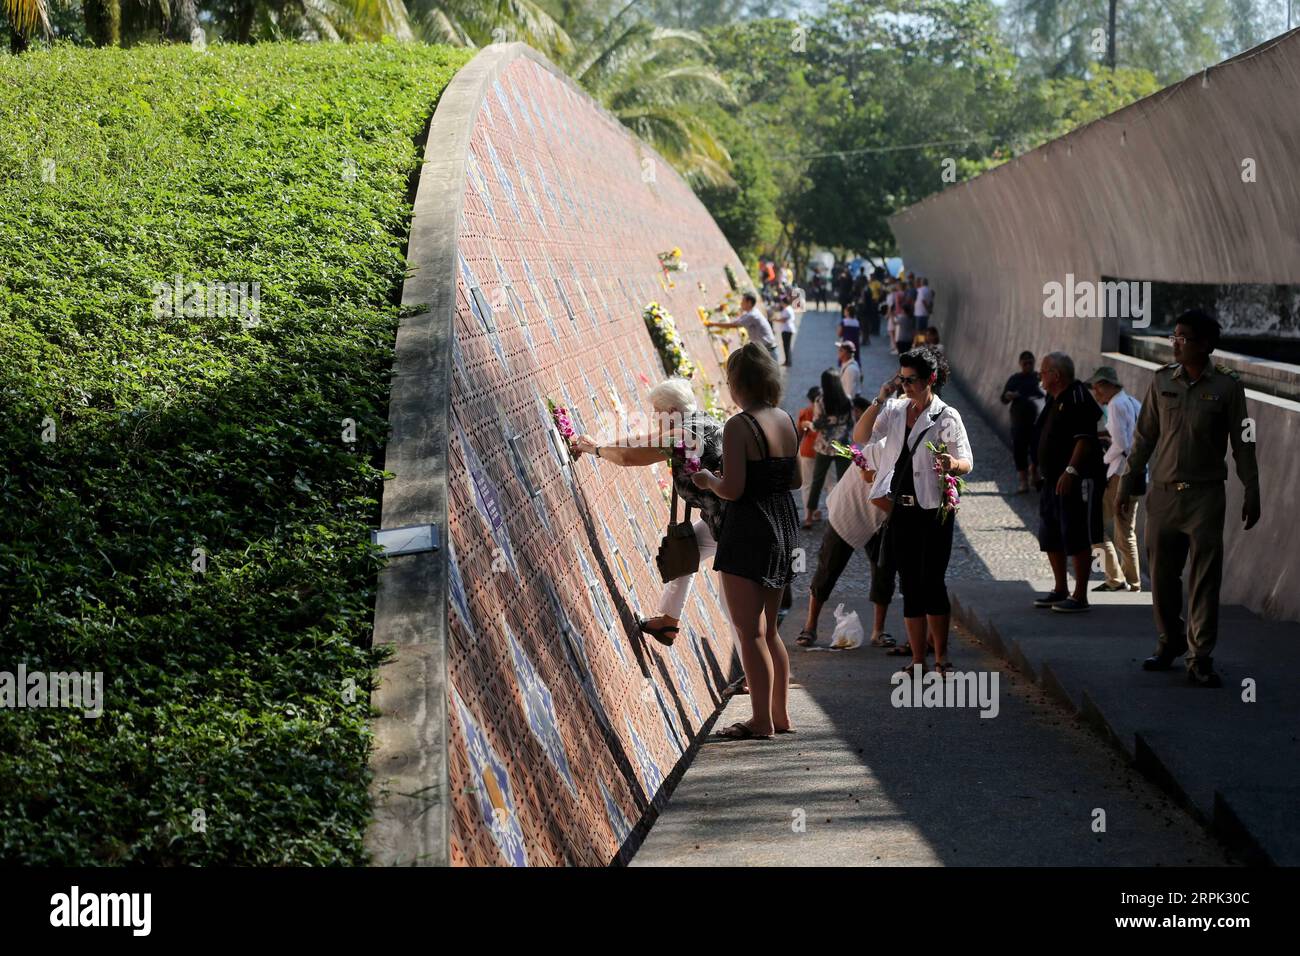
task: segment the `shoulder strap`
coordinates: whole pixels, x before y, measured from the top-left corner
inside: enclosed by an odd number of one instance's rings
[[[761,446],[762,457],[766,458],[770,457],[769,451],[766,438],[761,427],[750,413],[746,412],[742,412],[742,414],[750,426]]]
[[[798,427],[793,417],[786,411],[787,416],[789,419],[794,430],[796,439],[796,456],[798,453],[798,447],[801,443],[801,435]]]

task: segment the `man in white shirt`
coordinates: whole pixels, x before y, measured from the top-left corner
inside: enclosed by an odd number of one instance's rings
[[[934,294],[932,289],[928,285],[928,278],[922,277],[919,281],[914,309],[916,331],[923,332],[928,328],[929,318],[932,313]]]
[[[720,328],[745,328],[751,341],[757,342],[765,348],[774,361],[780,364],[776,347],[776,340],[771,324],[757,307],[757,297],[752,293],[745,293],[741,298],[742,313],[735,322],[716,322],[706,323],[707,327]]]
[[[1136,424],[1142,404],[1124,389],[1113,367],[1104,366],[1098,368],[1088,383],[1096,399],[1106,410],[1110,443],[1102,459],[1107,467],[1107,483],[1103,501],[1105,581],[1095,587],[1093,591],[1139,591],[1141,587],[1135,526],[1136,504],[1125,514],[1115,507],[1121,476],[1126,467],[1126,459],[1133,446]]]
[[[846,395],[851,402],[858,393],[861,381],[861,370],[856,358],[856,346],[850,341],[839,341],[838,346],[838,358],[841,382]]]
[[[784,366],[789,367],[792,363],[792,343],[798,329],[798,318],[789,295],[781,297],[780,305],[773,320],[773,326],[775,330],[780,332],[784,351]]]

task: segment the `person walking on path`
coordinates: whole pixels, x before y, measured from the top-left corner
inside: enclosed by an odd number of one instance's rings
[[[933,290],[928,284],[928,278],[922,277],[917,280],[915,304],[913,310],[916,323],[916,331],[923,332],[928,331],[930,319],[933,313],[934,294]]]
[[[791,295],[782,295],[773,323],[773,328],[779,330],[782,340],[784,355],[784,366],[789,368],[792,364],[792,343],[797,333],[799,320],[794,308]]]
[[[853,432],[860,443],[880,429],[879,466],[869,494],[874,501],[889,497],[891,503],[883,547],[888,547],[899,576],[904,602],[903,615],[912,654],[912,666],[904,672],[911,676],[917,667],[924,669],[928,641],[933,644],[937,670],[944,673],[953,669],[947,651],[951,610],[945,579],[953,542],[955,515],[948,510],[936,475],[967,475],[973,470],[973,452],[960,414],[935,394],[945,385],[950,372],[942,354],[923,346],[901,354],[898,378],[885,381],[870,409],[860,417]],[[890,399],[900,384],[905,397]]]
[[[799,433],[791,416],[779,407],[782,393],[780,369],[759,346],[751,342],[728,356],[726,367],[731,397],[742,412],[728,419],[723,430],[723,475],[704,468],[691,477],[696,486],[728,501],[713,567],[720,572],[726,604],[736,631],[752,708],[751,720],[733,724],[718,734],[731,739],[765,739],[776,733],[792,732],[788,711],[789,659],[777,629],[777,613],[782,593],[793,577],[793,550],[799,545],[797,517],[792,493],[803,483],[797,464]]]
[[[811,485],[809,490],[803,527],[811,528],[819,511],[822,490],[829,470],[834,465],[837,480],[842,480],[850,462],[834,453],[833,442],[846,443],[852,427],[852,405],[841,384],[841,377],[835,370],[827,369],[821,375],[821,394],[815,403],[816,413],[812,428],[818,433],[814,445],[816,454]]]
[[[1136,530],[1136,505],[1127,515],[1120,515],[1114,507],[1121,475],[1132,446],[1137,418],[1142,405],[1123,388],[1114,367],[1101,366],[1088,381],[1097,402],[1107,410],[1107,430],[1110,440],[1103,457],[1107,469],[1102,511],[1104,539],[1102,545],[1106,579],[1095,587],[1093,591],[1141,591]]]
[[[1062,352],[1053,352],[1043,358],[1039,375],[1049,398],[1037,425],[1040,436],[1038,459],[1044,481],[1040,494],[1039,548],[1047,555],[1054,577],[1053,590],[1035,600],[1033,606],[1071,614],[1089,610],[1087,591],[1092,543],[1102,540],[1100,480],[1103,473],[1097,425],[1102,411],[1084,384],[1076,379],[1073,360]],[[1076,586],[1072,595],[1067,589],[1067,555],[1073,566]]]
[[[1144,480],[1147,463],[1151,463],[1145,530],[1157,637],[1157,651],[1142,663],[1146,670],[1168,670],[1179,655],[1187,652],[1187,678],[1196,685],[1210,688],[1222,686],[1211,659],[1217,642],[1225,514],[1226,448],[1230,443],[1244,494],[1241,518],[1246,531],[1255,526],[1262,513],[1253,419],[1249,418],[1245,390],[1235,372],[1209,360],[1221,336],[1218,322],[1202,310],[1190,310],[1179,316],[1172,337],[1175,362],[1156,370],[1143,403],[1116,502],[1118,512],[1128,514]],[[1182,570],[1190,556],[1188,619],[1182,619]]]
[[[807,398],[810,404],[799,411],[796,421],[797,427],[802,435],[798,454],[801,474],[804,510],[806,518],[805,527],[811,527],[811,522],[821,519],[820,508],[815,514],[808,507],[809,497],[817,453],[815,447],[818,434],[813,424],[818,414],[816,404],[822,393],[819,385],[808,389]]]
[[[741,297],[742,314],[733,322],[706,322],[705,326],[715,328],[744,328],[751,340],[767,351],[774,362],[779,362],[776,346],[776,338],[769,320],[757,307],[757,299],[755,295],[747,292]]]
[[[1040,404],[1046,397],[1041,387],[1039,375],[1034,367],[1035,357],[1031,351],[1023,351],[1019,357],[1020,371],[1008,379],[1001,397],[1002,403],[1010,406],[1011,430],[1013,456],[1019,479],[1018,493],[1026,493],[1032,483],[1035,488],[1041,487],[1038,472],[1035,436],[1035,423],[1041,408]]]

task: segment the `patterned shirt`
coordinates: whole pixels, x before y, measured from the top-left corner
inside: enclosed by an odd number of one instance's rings
[[[699,456],[701,468],[720,474],[722,470],[722,423],[705,413],[697,411],[686,416],[683,426],[691,434],[687,443],[687,454]],[[678,496],[698,511],[716,539],[720,536],[723,513],[726,503],[710,490],[697,488],[686,471],[683,460],[675,456],[672,469],[673,480]]]

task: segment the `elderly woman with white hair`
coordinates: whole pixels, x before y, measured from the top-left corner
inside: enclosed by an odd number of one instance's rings
[[[688,506],[697,509],[700,516],[693,525],[702,565],[714,555],[720,533],[725,502],[711,491],[698,488],[691,480],[687,460],[698,459],[698,468],[719,473],[722,465],[722,423],[700,410],[689,382],[681,378],[670,378],[653,387],[649,398],[656,417],[649,434],[629,437],[622,444],[600,445],[589,435],[579,436],[573,443],[574,452],[591,454],[623,467],[649,466],[667,460],[666,451],[683,446],[685,455],[671,454],[672,479],[678,495]],[[678,632],[681,614],[695,575],[688,574],[667,583],[660,600],[658,617],[638,621],[640,630],[664,645],[672,645]]]

